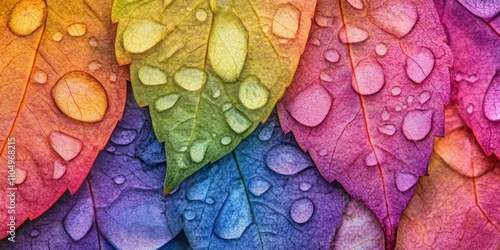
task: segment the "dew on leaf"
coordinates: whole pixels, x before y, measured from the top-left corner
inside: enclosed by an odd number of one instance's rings
[[[244,113],[235,108],[231,108],[225,112],[224,113],[224,117],[226,122],[229,126],[235,133],[240,134],[246,131],[252,126],[252,122],[248,119]]]
[[[434,54],[427,48],[421,48],[418,53],[406,59],[406,72],[409,78],[416,83],[422,83],[430,74],[434,67],[435,61]]]
[[[304,192],[309,191],[312,186],[312,184],[308,182],[301,182],[299,185],[299,189]]]
[[[300,19],[300,12],[297,8],[292,5],[288,4],[283,6],[276,10],[275,15],[274,13],[272,28],[272,32],[276,35],[283,38],[287,38],[291,39],[296,37],[298,31]]]
[[[33,230],[32,228],[30,235],[31,237],[35,237],[39,235],[40,231],[38,229],[34,228]]]
[[[205,204],[211,205],[215,203],[215,200],[213,198],[209,197],[207,198],[206,198],[205,202],[207,203]]]
[[[275,125],[271,123],[262,128],[258,135],[259,140],[264,141],[268,141],[271,139],[274,132]]]
[[[395,134],[396,130],[397,130],[395,125],[390,124],[386,124],[386,125],[379,126],[378,129],[380,133],[391,136]]]
[[[54,34],[53,32],[52,39],[57,42],[62,40],[63,37],[63,33],[59,32],[55,32]]]
[[[404,104],[402,107],[403,109],[407,109],[408,107],[408,105]]]
[[[389,4],[385,4],[381,7],[374,10],[369,13],[369,17],[372,22],[377,26],[388,33],[392,34],[401,39],[405,36],[412,30],[418,19],[418,13],[417,8],[414,3],[408,2],[401,2],[403,3]]]
[[[200,89],[206,82],[206,73],[201,70],[197,68],[193,68],[183,67],[174,73],[174,80],[177,85],[187,90],[192,91],[196,91]]]
[[[359,10],[363,9],[363,4],[362,0],[347,0],[348,3],[354,8]]]
[[[390,113],[384,108],[382,112],[382,113],[381,117],[383,121],[387,121],[390,117]]]
[[[186,151],[188,147],[186,146],[182,146],[178,148],[178,151],[181,152],[185,152]]]
[[[98,43],[96,38],[94,37],[90,37],[88,43],[89,41],[89,45],[92,47],[97,47]]]
[[[84,23],[79,22],[70,25],[67,27],[67,31],[69,35],[75,37],[79,37],[85,35],[87,31],[87,25]]]
[[[345,44],[350,43],[359,43],[364,41],[368,39],[370,37],[369,36],[368,32],[360,28],[354,26],[348,25],[344,25],[340,31],[339,32],[339,40],[343,43]]]
[[[10,19],[8,20],[7,25],[12,32],[17,35],[22,36],[26,36],[31,34],[38,29],[42,25],[45,20],[46,16],[47,8],[46,4],[44,0],[22,0],[15,5],[10,14]]]
[[[132,19],[128,24],[123,33],[123,45],[126,50],[131,53],[140,53],[144,52],[153,47],[160,42],[164,35],[166,27],[161,24],[148,19]]]
[[[228,145],[230,144],[232,140],[231,137],[227,136],[225,136],[221,138],[221,144],[224,145]]]
[[[227,240],[240,238],[249,225],[253,222],[251,210],[243,187],[238,186],[237,188],[230,193],[222,206],[218,215],[215,221],[214,228],[214,233],[219,237]]]
[[[53,175],[53,179],[59,179],[63,176],[66,171],[66,167],[61,161],[57,160],[55,160],[53,166],[54,166]]]
[[[472,114],[474,110],[474,105],[472,104],[468,104],[466,110],[466,111],[468,114]]]
[[[45,84],[48,78],[47,73],[41,70],[35,70],[32,77],[34,81],[40,84]]]
[[[159,68],[148,65],[145,65],[140,68],[138,72],[138,76],[141,82],[144,84],[149,86],[166,84],[168,81],[168,77],[166,73],[164,71]]]
[[[419,95],[419,102],[422,104],[426,103],[430,98],[431,96],[430,92],[426,91],[422,91]]]
[[[88,234],[88,233],[94,224],[94,213],[92,200],[89,198],[84,199],[79,199],[66,216],[64,217],[63,224],[65,230],[68,234],[74,241],[78,241]]]
[[[263,25],[262,27],[262,31],[265,33],[269,32],[270,27],[267,25]]]
[[[206,199],[207,193],[210,187],[211,183],[211,179],[205,179],[201,181],[196,183],[193,186],[187,190],[186,194],[186,198],[191,201],[203,201]]]
[[[260,177],[254,177],[249,181],[248,188],[251,193],[255,196],[260,196],[266,192],[267,191],[268,191],[271,186],[271,184],[267,181]]]
[[[190,221],[188,220],[193,220],[196,216],[195,212],[191,210],[187,210],[183,212],[183,216],[186,220]]]
[[[106,147],[106,151],[110,152],[111,153],[115,152],[116,151],[116,147],[112,146],[108,146],[110,147]]]
[[[320,79],[326,82],[332,82],[334,81],[333,77],[329,75],[329,74],[324,71],[326,70],[322,70],[320,73]]]
[[[215,89],[215,90],[212,95],[213,98],[216,99],[219,97],[220,97],[221,93],[222,92],[218,89]]]
[[[327,61],[334,63],[338,62],[340,60],[340,56],[338,52],[334,49],[329,49],[325,51],[324,56]]]
[[[300,93],[290,102],[286,104],[286,108],[293,118],[303,125],[310,127],[314,127],[319,125],[325,119],[329,112],[332,105],[332,98],[326,89],[322,85],[318,84],[312,84]]]
[[[466,75],[465,80],[471,83],[475,83],[478,79],[477,75],[473,74],[467,76]]]
[[[381,90],[385,83],[385,78],[383,69],[381,65],[376,61],[364,60],[357,64],[354,70],[352,85],[354,91],[361,95],[369,95],[374,94]]]
[[[101,121],[103,118],[108,106],[108,102],[106,93],[100,82],[92,76],[85,72],[81,71],[73,71],[66,74],[59,79],[51,91],[52,97],[55,103],[61,112],[73,119],[84,122],[94,122]]]
[[[125,176],[121,175],[117,175],[119,176],[115,176],[113,179],[113,180],[116,184],[120,185],[124,183],[126,179]]]
[[[196,163],[199,163],[203,161],[204,160],[207,148],[208,147],[207,142],[194,142],[190,149],[190,156],[192,161]]]
[[[75,158],[81,151],[83,146],[82,141],[66,134],[55,131],[52,131],[49,136],[50,143],[52,147],[65,161],[69,161]]]
[[[302,198],[293,202],[291,206],[290,213],[291,218],[297,223],[301,224],[307,222],[312,216],[314,212],[314,205],[312,201],[310,199],[306,198]]]
[[[398,96],[400,95],[402,91],[400,87],[398,86],[396,86],[391,89],[391,94],[394,96]]]
[[[239,98],[243,105],[247,108],[253,110],[263,107],[267,103],[269,99],[269,90],[265,86],[261,84],[259,79],[254,76],[249,76],[241,83],[239,91]]]
[[[374,152],[372,151],[371,150],[369,154],[365,156],[364,161],[365,165],[371,167],[376,166],[378,163],[378,161],[376,157]]]
[[[314,166],[310,159],[304,153],[301,149],[293,145],[285,144],[279,144],[270,149],[267,153],[265,157],[265,162],[268,167],[275,172],[279,174],[286,175],[292,175],[312,166]]]
[[[414,96],[413,95],[409,95],[407,98],[407,102],[410,103],[412,103],[414,99]]]
[[[99,61],[95,60],[91,61],[88,65],[88,69],[92,71],[98,70],[98,69],[102,67],[102,65]]]
[[[111,136],[110,140],[114,143],[118,145],[127,145],[131,143],[135,140],[137,136],[137,132],[134,130],[125,129],[121,127],[116,127],[116,128]]]
[[[334,16],[328,16],[320,15],[316,14],[314,18],[317,25],[321,27],[329,27],[333,25],[334,18],[332,17]]]
[[[313,45],[318,47],[322,45],[322,42],[317,38],[312,38],[310,39],[309,39],[308,43],[312,44]]]
[[[405,115],[403,119],[402,130],[406,138],[410,140],[416,141],[425,138],[430,131],[432,127],[433,112],[429,110],[428,111],[418,110],[412,110]]]
[[[408,173],[397,172],[395,175],[395,180],[397,188],[402,192],[404,192],[408,190],[415,185],[418,181],[418,177],[412,174]]]
[[[14,183],[17,185],[22,184],[25,180],[27,176],[27,171],[18,167],[16,167],[15,170],[15,179]]]
[[[231,109],[233,106],[230,102],[228,102],[224,103],[221,107],[221,111],[224,112],[225,112]]]
[[[401,111],[402,109],[403,108],[399,105],[398,104],[395,108],[396,111]]]
[[[483,112],[487,119],[491,121],[499,121],[500,119],[500,75],[497,71],[497,73],[493,78],[488,87],[484,98],[483,101]]]
[[[324,156],[327,155],[328,151],[327,150],[323,148],[324,149],[320,149],[318,153],[320,156]]]
[[[111,74],[110,72],[110,76],[109,79],[111,82],[115,82],[117,78],[117,75],[116,74],[112,72]]]
[[[455,81],[459,82],[463,80],[464,78],[463,74],[459,71],[458,71],[455,76]]]
[[[207,13],[204,9],[198,9],[195,15],[196,15],[197,20],[203,22],[207,19],[208,14]]]
[[[171,108],[176,104],[180,97],[180,95],[178,94],[172,93],[174,94],[169,94],[158,98],[155,102],[155,107],[157,111],[161,112],[167,110]]]
[[[376,54],[380,56],[384,56],[387,52],[388,49],[386,45],[382,43],[375,45],[375,50]]]

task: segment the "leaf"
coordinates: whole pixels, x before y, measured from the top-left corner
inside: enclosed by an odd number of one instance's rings
[[[443,108],[449,97],[449,79],[448,68],[451,61],[450,51],[444,42],[445,38],[431,1],[390,1],[386,2],[336,1],[320,0],[317,5],[314,23],[310,33],[310,38],[294,79],[278,106],[280,121],[285,132],[292,131],[301,148],[308,151],[323,176],[329,181],[338,180],[355,199],[361,199],[377,216],[385,231],[387,248],[393,248],[400,215],[410,199],[419,176],[426,174],[434,136],[443,135]]]
[[[0,10],[0,98],[0,144],[2,149],[0,160],[0,175],[6,178],[0,182],[0,201],[3,211],[8,211],[10,204],[7,188],[16,188],[15,220],[17,227],[28,218],[36,218],[49,208],[68,188],[71,193],[76,192],[82,183],[98,153],[104,146],[122,113],[125,102],[125,80],[126,74],[115,62],[113,55],[112,39],[114,28],[108,20],[111,6],[111,1],[72,1],[70,6],[63,1],[53,1],[47,4],[41,0],[8,0],[1,3]],[[0,238],[5,237],[10,229],[7,225],[10,221],[8,213],[0,213],[1,229]],[[15,187],[7,181],[9,165],[15,166]],[[15,162],[7,160],[13,158],[15,145]]]
[[[253,134],[242,142],[234,152],[195,174],[180,185],[177,191],[166,197],[166,208],[167,222],[174,233],[183,229],[193,249],[328,249],[332,243],[334,234],[339,225],[345,202],[344,193],[337,185],[331,185],[324,181],[312,164],[308,156],[297,147],[291,135],[285,136],[277,126],[277,118],[272,114],[266,124],[259,126]]]
[[[453,1],[436,1],[442,22],[446,26],[449,39],[449,44],[454,54],[454,60],[452,76],[453,84],[452,100],[457,102],[460,115],[468,126],[472,129],[481,146],[487,155],[494,154],[500,157],[500,69],[499,65],[500,59],[500,18],[493,18],[500,10],[499,4],[492,1],[480,5],[478,1],[464,0],[459,2]]]
[[[429,176],[421,178],[416,188],[415,195],[403,215],[399,229],[398,248],[405,249],[438,249],[442,248],[453,249],[498,249],[500,245],[500,201],[497,196],[500,189],[500,161],[494,156],[486,156],[471,132],[467,127],[463,126],[447,132],[445,139],[437,139],[429,167]]]
[[[116,57],[121,64],[130,64],[131,79],[137,101],[142,106],[149,104],[155,133],[159,141],[166,143],[168,169],[165,184],[165,193],[169,193],[185,178],[208,163],[216,161],[233,150],[241,141],[253,131],[260,121],[265,121],[291,80],[307,38],[315,1],[239,1],[156,1],[115,1],[113,12],[113,21],[118,22],[118,33],[116,43]]]

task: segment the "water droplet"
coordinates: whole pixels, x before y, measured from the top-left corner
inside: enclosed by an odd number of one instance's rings
[[[360,95],[369,95],[374,94],[381,90],[385,83],[385,79],[383,69],[379,63],[375,61],[364,60],[359,63],[355,68],[355,72],[353,76],[352,85],[353,89]]]
[[[325,119],[329,112],[332,105],[332,98],[328,92],[322,85],[318,84],[312,84],[296,96],[292,101],[285,104],[287,110],[295,120],[306,126],[310,127],[314,127],[319,125]]]
[[[131,143],[135,140],[137,136],[137,132],[134,130],[125,129],[121,127],[116,127],[110,139],[112,142],[118,145],[127,145]]]
[[[348,43],[359,43],[364,41],[368,39],[369,37],[369,33],[364,30],[360,28],[354,26],[348,25],[344,25],[340,31],[339,32],[339,40],[343,43],[347,44]]]
[[[186,11],[189,12],[193,11],[192,10],[192,8],[190,7],[186,7]]]
[[[243,186],[239,186],[231,192],[228,196],[221,208],[219,213],[215,221],[214,228],[214,233],[219,237],[227,240],[240,238],[249,225],[253,222],[252,219],[252,215],[249,203],[247,199]]]
[[[375,50],[376,54],[380,56],[384,56],[387,52],[388,49],[386,45],[382,43],[375,45]]]
[[[333,49],[330,49],[325,51],[324,56],[327,61],[334,63],[338,62],[340,60],[340,56],[338,52],[337,51]]]
[[[407,102],[410,103],[412,103],[414,99],[414,96],[413,95],[409,95],[407,98]]]
[[[45,84],[48,78],[47,73],[41,70],[35,70],[32,77],[34,81],[40,84]]]
[[[159,23],[153,21],[149,19],[132,19],[128,24],[125,29],[123,33],[123,44],[126,51],[133,53],[140,53],[144,52],[153,47],[162,40],[166,29],[166,27]]]
[[[155,103],[155,108],[160,112],[167,110],[171,108],[176,104],[180,97],[180,95],[178,94],[168,94],[157,99]]]
[[[66,166],[61,162],[58,160],[56,160],[53,165],[54,165],[53,175],[53,179],[60,179],[64,174],[66,170]]]
[[[184,210],[183,216],[185,219],[189,221],[189,220],[193,220],[196,216],[195,212],[191,210],[186,210],[185,212]]]
[[[11,12],[7,25],[11,31],[17,35],[22,36],[26,36],[31,34],[39,28],[43,23],[45,19],[47,7],[45,1],[41,0],[22,0],[15,5]]]
[[[262,31],[265,33],[267,33],[269,30],[270,29],[268,25],[263,25],[262,27]]]
[[[111,153],[115,152],[116,150],[117,149],[113,146],[110,146],[106,148],[107,151]]]
[[[97,47],[98,43],[96,38],[94,37],[90,37],[88,43],[89,41],[89,45],[92,47]]]
[[[396,111],[401,111],[402,109],[403,108],[399,105],[398,104],[395,108]]]
[[[221,77],[224,82],[236,82],[238,79],[245,63],[248,52],[248,32],[239,18],[231,12],[222,12],[215,15],[208,46],[208,56],[213,69],[217,75]]]
[[[16,167],[15,170],[15,178],[16,178],[14,182],[17,186],[18,185],[22,184],[25,180],[27,176],[27,171],[22,169],[18,167]]]
[[[464,6],[464,7],[475,15],[480,17],[484,19],[494,18],[500,11],[500,3],[497,1],[485,1],[465,0],[460,0],[459,3]]]
[[[76,120],[84,122],[97,122],[102,120],[106,112],[108,105],[107,95],[103,87],[99,81],[87,73],[82,71],[73,71],[66,74],[60,78],[52,89],[52,97],[59,110],[66,115]]]
[[[395,125],[389,124],[381,126],[378,129],[380,133],[391,136],[395,134],[396,130],[397,130]]]
[[[62,40],[63,37],[63,33],[59,32],[55,32],[54,34],[53,32],[52,39],[57,42]]]
[[[405,103],[402,107],[403,109],[407,109],[408,107]]]
[[[229,102],[224,103],[221,107],[221,111],[224,112],[228,111],[229,110],[233,107],[231,103]]]
[[[30,232],[31,237],[35,237],[39,235],[40,231],[38,229],[34,228],[33,230],[32,228],[31,234]]]
[[[69,35],[75,37],[79,37],[85,35],[87,31],[87,25],[83,23],[75,23],[73,24],[72,24],[67,27],[67,31]]]
[[[312,186],[312,184],[308,182],[301,182],[299,185],[299,189],[304,192],[309,191]]]
[[[412,110],[407,113],[404,117],[402,126],[402,130],[406,138],[410,140],[416,141],[425,138],[430,131],[432,127],[433,112],[429,110],[430,111],[416,110]]]
[[[50,143],[52,147],[65,161],[69,161],[75,158],[81,151],[83,146],[82,142],[78,139],[60,132],[52,131],[49,136]]]
[[[468,104],[467,108],[466,109],[466,110],[468,114],[472,114],[474,110],[474,105],[472,104]]]
[[[114,182],[119,185],[124,183],[126,179],[126,177],[122,175],[117,175],[119,176],[115,176],[113,179]]]
[[[366,166],[372,167],[377,165],[378,163],[378,161],[376,157],[374,152],[372,151],[364,158],[364,162]]]
[[[462,81],[464,77],[463,78],[463,74],[459,71],[458,71],[455,76],[455,81],[460,82],[458,81]]]
[[[68,234],[74,241],[78,241],[88,234],[94,224],[94,209],[92,200],[89,198],[82,199],[81,197],[66,215],[63,221],[63,225],[65,230]]]
[[[318,26],[323,27],[329,27],[333,25],[333,16],[328,16],[318,15],[319,14],[315,15],[315,21]]]
[[[246,108],[254,110],[262,107],[268,102],[269,98],[269,90],[265,86],[261,84],[259,79],[254,76],[249,76],[241,83],[239,91],[239,98],[242,103]]]
[[[433,52],[426,48],[421,48],[418,53],[406,59],[406,72],[409,78],[416,83],[422,83],[430,74],[433,69],[435,61]]]
[[[269,141],[271,138],[274,132],[275,124],[271,123],[262,128],[258,135],[259,140],[264,141]]]
[[[88,69],[92,71],[93,71],[97,70],[102,67],[102,64],[98,61],[95,60],[91,61],[88,65]]]
[[[348,3],[354,8],[359,10],[363,9],[363,4],[362,0],[347,0]]]
[[[140,80],[143,84],[151,86],[155,85],[159,85],[166,84],[168,81],[168,77],[166,73],[162,70],[159,68],[148,65],[145,65],[140,68],[138,72],[138,76]]]
[[[400,95],[402,91],[400,87],[398,86],[396,86],[391,89],[391,94],[394,96],[398,96]]]
[[[277,40],[279,41],[278,42],[282,44],[287,44],[289,40],[287,39],[281,38]]]
[[[115,82],[117,78],[117,75],[114,73],[110,73],[110,77],[109,78],[111,82]]]
[[[207,142],[194,142],[190,149],[190,156],[192,161],[196,163],[200,163],[204,160],[207,148],[208,147]]]
[[[333,82],[334,80],[330,75],[323,70],[324,71],[321,71],[320,75],[320,79],[327,82]]]
[[[395,175],[395,180],[397,188],[402,192],[404,192],[408,190],[415,185],[418,181],[418,177],[412,174],[408,173],[397,172]]]
[[[225,136],[221,138],[221,143],[222,145],[226,145],[230,144],[232,140],[231,137],[227,136]]]
[[[483,112],[486,117],[491,121],[499,121],[500,119],[500,75],[497,71],[497,73],[493,78],[488,87],[484,98],[483,101]]]
[[[204,9],[198,9],[196,13],[196,17],[198,21],[204,22],[207,18],[208,14],[207,13]]]
[[[260,177],[254,177],[249,181],[248,188],[251,193],[255,196],[260,196],[266,192],[271,186],[271,184],[267,181],[264,179]]]
[[[426,103],[430,98],[431,96],[430,92],[426,91],[424,91],[420,93],[419,98],[419,102],[422,104]]]
[[[287,144],[280,144],[275,146],[269,150],[265,157],[265,162],[268,167],[275,172],[279,174],[286,175],[292,175],[297,173],[305,169],[314,166],[310,159],[302,150],[297,147],[293,145]]]
[[[211,205],[215,203],[215,200],[213,198],[209,197],[204,201],[209,205]]]
[[[276,35],[283,38],[294,38],[297,34],[299,26],[300,16],[300,11],[295,7],[289,4],[278,9],[275,13],[273,19],[272,32]]]
[[[211,179],[207,178],[201,181],[197,182],[187,190],[186,194],[186,198],[191,201],[204,201],[206,198],[208,191],[210,188],[211,183]]]
[[[186,146],[182,146],[178,148],[178,151],[181,152],[185,152],[186,151],[188,147]]]
[[[252,125],[252,122],[246,117],[247,116],[237,109],[233,108],[232,108],[225,112],[224,111],[224,116],[225,120],[230,127],[235,133],[240,134],[244,132],[249,129]]]
[[[216,99],[219,97],[220,97],[221,93],[222,92],[218,89],[215,89],[215,90],[212,95],[213,98]]]
[[[312,217],[314,210],[314,205],[312,201],[310,199],[306,198],[301,198],[301,199],[294,201],[291,206],[290,213],[291,217],[296,223],[300,223],[301,224],[307,222]]]
[[[471,83],[475,83],[478,79],[477,75],[473,74],[471,75],[469,75],[465,77],[465,80]]]
[[[394,35],[400,39],[407,35],[411,31],[418,19],[418,13],[417,8],[414,3],[408,2],[403,2],[394,4],[381,5],[381,7],[374,10],[369,13],[369,19],[377,26],[387,32]]]
[[[206,73],[197,68],[192,68],[184,67],[175,72],[174,76],[174,80],[177,85],[187,90],[192,91],[196,91],[200,89],[206,82]]]
[[[315,46],[319,46],[318,47],[322,45],[322,42],[317,38],[311,38],[309,41],[309,43]]]
[[[324,149],[320,149],[318,153],[320,156],[324,156],[327,155],[328,151],[327,150],[323,148]]]

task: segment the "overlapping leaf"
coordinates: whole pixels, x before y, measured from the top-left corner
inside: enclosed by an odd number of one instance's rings
[[[323,176],[329,181],[338,180],[351,195],[364,201],[377,216],[385,229],[387,248],[393,248],[400,215],[412,196],[418,177],[426,173],[434,136],[443,134],[443,109],[449,98],[449,68],[451,61],[450,51],[444,42],[445,37],[435,10],[431,1],[342,1],[320,0],[317,5],[315,17],[308,44],[302,57],[294,80],[279,105],[280,122],[286,132],[292,131],[301,147],[309,152]]]
[[[461,116],[474,133],[481,146],[488,155],[493,153],[500,157],[500,23],[500,1],[492,1],[464,0],[460,1],[450,0],[435,0],[442,22],[446,26],[449,39],[449,43],[454,55],[453,73],[452,78],[453,84],[452,99],[458,103],[458,109]]]
[[[14,216],[17,227],[28,218],[35,218],[45,211],[68,189],[72,193],[76,192],[84,180],[99,151],[103,148],[118,120],[122,114],[126,96],[125,72],[119,68],[113,56],[113,46],[114,28],[109,20],[111,1],[72,1],[70,6],[64,1],[52,1],[48,3],[42,0],[6,0],[0,6],[0,145],[1,149],[0,174],[4,179],[0,183],[0,199],[1,209],[6,212],[0,213],[0,238],[4,238],[9,230],[10,216]],[[6,213],[12,205],[8,196],[11,192],[15,192],[15,215]],[[11,182],[7,181],[9,171],[16,173]],[[6,188],[18,188],[13,191]]]
[[[291,80],[306,41],[314,8],[315,1],[284,0],[278,1],[165,1],[161,0],[147,1],[131,1],[117,0],[113,9],[113,20],[119,23],[116,44],[118,60],[123,64],[131,63],[131,80],[138,103],[142,106],[149,105],[156,135],[160,141],[165,141],[169,168],[165,183],[165,193],[169,192],[185,178],[203,166],[224,156],[236,147],[242,139],[249,135],[261,121],[265,120]]]

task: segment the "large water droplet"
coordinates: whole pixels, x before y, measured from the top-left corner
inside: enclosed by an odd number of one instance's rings
[[[415,185],[418,181],[418,177],[412,174],[408,173],[397,172],[395,175],[395,180],[397,188],[402,192],[404,192],[408,190]]]
[[[27,171],[18,167],[16,167],[15,170],[15,176],[16,178],[14,182],[17,185],[22,184],[26,179],[27,175]]]
[[[231,12],[221,12],[216,14],[213,24],[208,47],[208,56],[214,71],[226,82],[233,82],[237,81],[243,68],[248,52],[248,32],[239,18]]]
[[[483,100],[483,112],[486,117],[491,121],[499,121],[500,119],[500,74],[498,71],[490,83],[486,92],[485,96]]]
[[[338,52],[336,50],[332,49],[329,49],[325,51],[324,56],[327,61],[334,63],[338,62],[340,60],[340,56]]]
[[[312,186],[312,184],[308,182],[301,182],[299,185],[299,189],[304,192],[309,191]]]
[[[239,98],[242,103],[246,108],[254,110],[262,107],[268,102],[269,98],[269,90],[265,86],[261,84],[259,79],[254,76],[249,76],[241,83],[239,91]]]
[[[26,36],[31,34],[41,26],[45,20],[47,8],[44,0],[22,0],[15,5],[10,14],[10,18],[8,21],[7,25],[11,31],[17,35],[22,36]]]
[[[300,18],[300,11],[295,7],[289,4],[278,9],[275,13],[273,19],[272,32],[276,35],[283,38],[294,38],[297,34],[299,26]]]
[[[78,241],[84,237],[89,232],[92,227],[94,223],[94,212],[92,200],[89,198],[84,199],[79,199],[66,216],[64,217],[63,224],[65,230],[68,234],[74,241]]]
[[[231,192],[228,196],[223,205],[216,219],[214,226],[214,233],[219,237],[227,240],[240,238],[246,229],[252,222],[252,216],[249,204],[244,190],[242,186],[239,186]]]
[[[391,136],[395,134],[396,130],[397,130],[395,125],[389,124],[385,125],[383,125],[378,128],[379,132],[383,134]]]
[[[227,123],[230,127],[235,133],[240,134],[244,132],[249,129],[252,125],[252,123],[242,112],[235,108],[230,108],[230,109],[225,112],[224,111],[224,116]]]
[[[75,23],[70,25],[67,27],[67,31],[69,35],[75,37],[79,37],[85,35],[87,31],[87,25],[84,23],[82,23],[78,22],[80,23]]]
[[[200,89],[206,82],[206,73],[197,68],[192,68],[184,67],[175,72],[174,76],[174,80],[177,85],[187,90],[192,91],[196,91]]]
[[[369,36],[368,32],[360,28],[350,25],[344,25],[340,31],[339,32],[339,40],[343,43],[347,44],[348,43],[359,43],[364,41],[368,39],[370,37]]]
[[[310,199],[306,198],[301,198],[301,199],[294,201],[291,206],[290,213],[291,217],[296,223],[300,223],[301,224],[307,222],[312,217],[314,210],[314,205],[312,201]]]
[[[412,110],[407,113],[404,117],[402,126],[402,130],[405,136],[408,140],[412,140],[416,141],[425,138],[430,131],[432,127],[433,112],[430,110],[426,111],[420,110]]]
[[[400,95],[402,91],[400,87],[398,86],[396,86],[391,89],[391,94],[394,96],[398,96]]]
[[[314,166],[310,159],[302,150],[297,147],[293,145],[287,144],[280,144],[275,146],[269,150],[265,157],[265,162],[268,167],[275,172],[279,174],[286,175],[292,175],[312,166]]]
[[[183,216],[185,219],[189,221],[189,220],[193,220],[196,216],[195,212],[191,210],[186,210],[185,212],[184,210]]]
[[[35,70],[32,77],[34,81],[40,84],[45,84],[48,78],[47,73],[41,70]]]
[[[161,24],[153,21],[149,19],[132,19],[128,24],[123,33],[123,43],[124,47],[128,52],[135,53],[141,53],[146,51],[154,46],[161,41],[164,35],[166,28]]]
[[[472,104],[468,104],[466,110],[466,111],[468,114],[472,114],[474,110],[474,105]]]
[[[254,177],[249,181],[248,188],[251,193],[256,196],[260,196],[266,192],[271,186],[271,184],[267,181],[264,179],[260,177]]]
[[[205,200],[212,181],[208,178],[201,181],[197,182],[187,190],[186,194],[186,198],[191,201],[203,201]]]
[[[161,97],[156,100],[155,104],[155,108],[160,112],[167,110],[171,108],[176,104],[180,97],[180,96],[181,95],[173,93],[175,94],[169,94]]]
[[[199,163],[203,161],[206,153],[207,147],[208,147],[207,142],[194,142],[190,149],[190,156],[192,161],[196,163]]]
[[[140,68],[138,72],[138,76],[140,80],[143,84],[152,86],[153,85],[159,85],[166,84],[168,81],[168,77],[166,73],[162,70],[159,68],[148,65],[145,65]]]
[[[137,136],[137,132],[135,130],[131,130],[125,129],[121,127],[117,127],[114,131],[110,139],[113,143],[120,145],[127,145],[131,143],[135,140]]]
[[[120,185],[124,183],[126,179],[126,177],[122,175],[117,175],[119,176],[115,176],[113,179],[113,180],[116,184]]]
[[[290,102],[286,103],[286,107],[287,111],[291,114],[293,118],[302,124],[306,126],[313,127],[318,126],[326,117],[330,110],[332,103],[332,98],[326,89],[322,85],[318,84],[312,84],[300,93]]]
[[[426,103],[430,98],[431,96],[430,92],[426,91],[422,91],[419,95],[419,102],[422,104]]]
[[[221,144],[224,145],[228,145],[230,144],[232,140],[231,137],[227,136],[225,136],[221,138]]]
[[[78,139],[60,132],[52,131],[49,136],[50,143],[52,147],[65,161],[69,161],[75,158],[81,151],[83,146],[82,141]]]
[[[355,71],[353,76],[352,85],[353,89],[359,94],[364,95],[369,95],[374,94],[381,90],[385,83],[385,79],[384,72],[382,66],[378,62],[374,61],[364,60],[357,64],[354,70]]]
[[[267,141],[270,140],[274,132],[275,124],[273,123],[269,123],[268,125],[264,126],[260,132],[259,132],[258,136],[259,140],[263,141]]]
[[[382,43],[375,45],[375,50],[376,54],[380,56],[384,56],[387,52],[388,49],[386,45]]]
[[[56,160],[53,165],[54,166],[53,175],[53,179],[60,179],[64,174],[66,170],[66,166],[63,163],[58,160]]]
[[[359,10],[363,9],[363,4],[362,0],[347,0],[348,3],[354,8]]]
[[[51,93],[54,101],[58,108],[66,115],[76,120],[86,122],[96,122],[102,120],[108,107],[108,101],[106,92],[100,82],[92,76],[85,72],[81,71],[73,71],[66,74],[60,78],[52,89]]]
[[[208,16],[207,11],[206,11],[203,9],[198,9],[196,13],[196,17],[198,21],[204,22],[207,18]]]
[[[418,53],[406,59],[406,72],[409,78],[416,83],[422,83],[429,75],[433,69],[435,61],[433,52],[426,48],[421,48]]]
[[[418,19],[418,13],[417,8],[414,3],[408,2],[400,2],[402,3],[390,4],[385,4],[381,7],[374,10],[370,12],[369,17],[372,22],[377,26],[385,31],[394,35],[399,38],[403,38],[405,36],[411,31]]]

